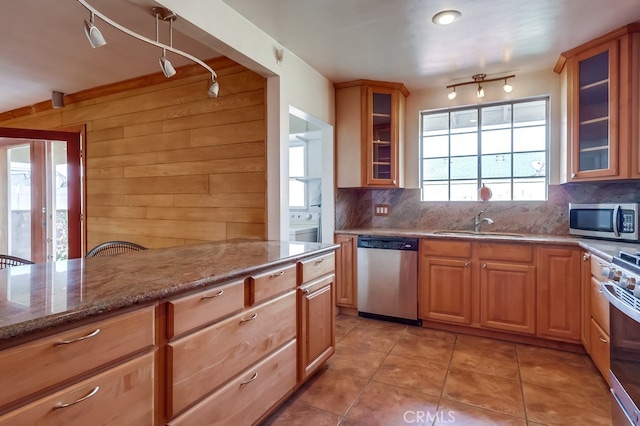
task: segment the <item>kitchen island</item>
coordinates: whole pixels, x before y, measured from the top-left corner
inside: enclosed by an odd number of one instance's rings
[[[228,243],[211,243],[150,250],[121,255],[15,267],[0,271],[0,285],[4,289],[0,312],[0,382],[6,391],[0,398],[0,424],[30,423],[73,424],[77,422],[131,424],[188,424],[194,421],[251,423],[265,416],[333,353],[333,305],[329,304],[329,312],[308,312],[328,304],[307,301],[333,299],[334,244],[267,241],[242,241]],[[215,419],[211,418],[211,407],[217,407]],[[314,324],[312,318],[321,318],[322,324]]]

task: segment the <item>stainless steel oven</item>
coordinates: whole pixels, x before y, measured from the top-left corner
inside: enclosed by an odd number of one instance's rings
[[[621,252],[613,258],[612,266],[603,268],[603,274],[610,279],[602,284],[603,293],[610,303],[610,375],[612,402],[612,421],[614,426],[631,425],[640,426],[640,253],[631,253]]]

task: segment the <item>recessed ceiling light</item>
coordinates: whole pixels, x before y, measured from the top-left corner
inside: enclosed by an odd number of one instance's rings
[[[461,12],[454,10],[446,10],[438,13],[433,16],[432,21],[437,25],[448,25],[460,19],[461,15]]]

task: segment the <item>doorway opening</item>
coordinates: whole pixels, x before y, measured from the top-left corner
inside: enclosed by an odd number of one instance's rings
[[[333,187],[333,127],[293,107],[290,107],[289,124],[289,240],[294,241],[320,242],[324,241],[332,242],[334,225],[333,208],[334,204]]]
[[[0,128],[0,203],[3,207],[0,213],[0,253],[28,259],[38,263],[81,257],[83,239],[81,166],[81,132],[48,131],[25,129]]]

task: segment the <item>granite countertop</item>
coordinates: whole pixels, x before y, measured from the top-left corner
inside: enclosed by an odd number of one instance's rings
[[[134,252],[120,255],[63,261],[13,267],[0,270],[0,287],[2,294],[0,301],[0,342],[42,331],[105,313],[145,304],[207,286],[215,285],[314,255],[331,252],[340,246],[332,244],[279,241],[243,241],[226,243],[207,243]]]
[[[336,234],[384,236],[395,236],[415,238],[437,238],[482,241],[545,244],[558,244],[577,245],[608,261],[621,250],[633,252],[640,249],[640,243],[609,241],[577,237],[569,235],[529,234],[510,231],[485,231],[478,233],[467,231],[461,232],[454,230],[413,230],[398,228],[354,228],[335,230]]]

